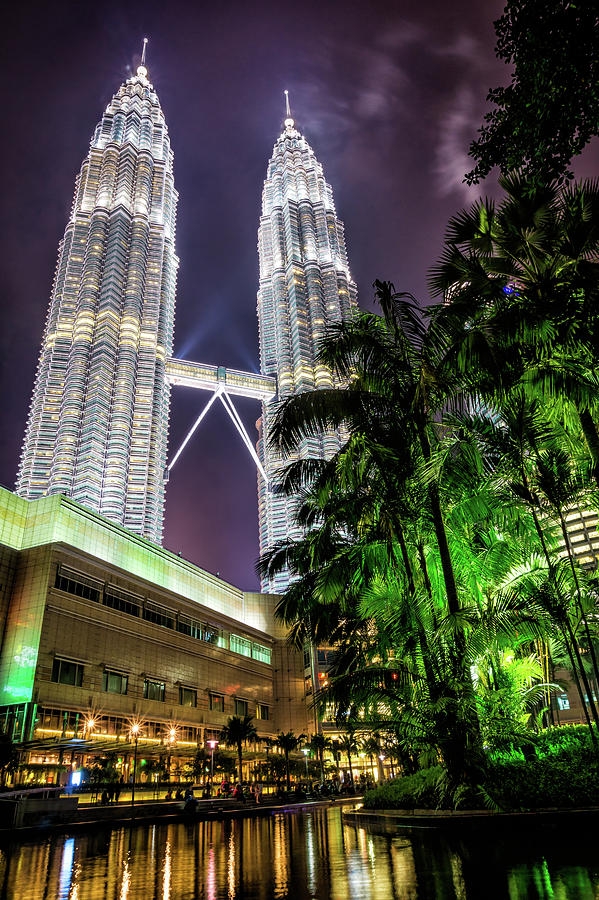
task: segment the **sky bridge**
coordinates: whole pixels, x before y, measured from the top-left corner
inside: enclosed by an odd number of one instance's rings
[[[166,362],[166,379],[169,384],[190,387],[211,392],[211,396],[187,434],[165,471],[164,476],[167,482],[171,470],[214,402],[219,399],[228,414],[264,480],[268,483],[266,472],[257,454],[256,449],[232,401],[231,396],[241,396],[265,402],[275,399],[277,392],[277,382],[275,377],[246,372],[221,366],[216,366],[171,358]]]

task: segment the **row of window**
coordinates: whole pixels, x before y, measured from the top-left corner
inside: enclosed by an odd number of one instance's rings
[[[84,664],[66,659],[56,657],[53,662],[52,675],[52,682],[81,687],[83,682]],[[127,695],[129,685],[129,675],[108,669],[104,669],[102,691],[109,693]],[[143,699],[165,702],[166,696],[166,682],[161,680],[144,678]],[[198,693],[195,688],[179,685],[179,705],[196,709],[198,700]],[[209,710],[224,713],[225,709],[225,695],[216,693],[209,693]],[[242,699],[234,699],[234,714],[241,717],[249,714],[249,702]],[[265,704],[258,704],[256,710],[256,719],[267,720],[271,717],[269,706]]]
[[[267,664],[271,664],[271,649],[235,634],[229,634],[218,628],[177,613],[173,610],[167,608],[110,584],[104,585],[100,582],[62,566],[57,571],[55,585],[57,589],[104,605],[113,609],[206,642]]]

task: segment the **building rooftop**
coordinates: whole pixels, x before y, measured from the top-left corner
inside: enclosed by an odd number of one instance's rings
[[[135,534],[60,494],[55,494],[31,501],[21,498],[0,486],[0,544],[18,551],[53,543],[62,543],[78,549],[103,562],[114,566],[250,627],[269,634],[273,634],[272,605],[266,595],[243,591],[171,552]]]

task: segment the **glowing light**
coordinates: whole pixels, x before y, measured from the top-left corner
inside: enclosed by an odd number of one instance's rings
[[[61,898],[68,898],[71,884],[74,856],[75,842],[75,838],[69,838],[64,842],[59,879],[59,891],[58,896]]]

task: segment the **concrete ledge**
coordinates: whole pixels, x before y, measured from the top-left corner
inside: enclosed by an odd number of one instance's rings
[[[571,809],[553,807],[537,810],[523,811],[496,812],[488,810],[425,810],[421,809],[403,810],[369,810],[362,809],[343,811],[343,821],[348,824],[381,828],[387,831],[395,831],[401,828],[431,829],[477,828],[481,826],[496,826],[501,827],[522,824],[529,828],[531,824],[549,824],[572,817],[583,818],[599,818],[599,807],[587,807]]]
[[[5,821],[0,826],[0,840],[23,840],[37,837],[48,832],[109,827],[138,826],[159,822],[180,821],[192,822],[198,821],[222,820],[227,818],[268,816],[277,813],[302,811],[310,808],[343,805],[360,801],[362,797],[340,797],[333,800],[323,799],[283,803],[279,801],[260,804],[244,804],[224,799],[199,801],[195,811],[184,811],[184,801],[144,801],[132,807],[129,802],[103,806],[97,804],[80,807],[73,811],[68,821],[50,822],[43,818],[36,822],[15,828]]]

